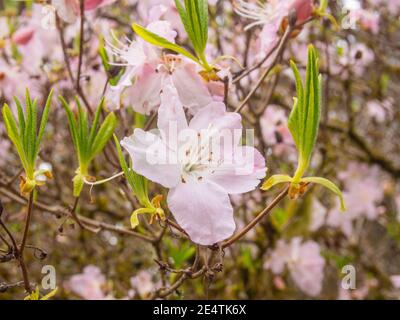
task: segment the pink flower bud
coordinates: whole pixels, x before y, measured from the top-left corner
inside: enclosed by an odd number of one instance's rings
[[[24,27],[19,29],[13,34],[12,39],[14,43],[21,45],[26,45],[32,38],[34,34],[34,29],[30,27]]]
[[[84,10],[87,11],[94,10],[101,6],[109,4],[115,1],[113,0],[85,0],[84,3]],[[75,14],[76,15],[80,15],[80,0],[65,0],[67,6],[68,6],[72,9]]]
[[[289,9],[295,9],[297,14],[297,23],[301,23],[305,21],[309,18],[310,18],[313,10],[313,1],[311,0],[294,0],[291,5]]]
[[[95,9],[99,6],[103,4],[103,2],[107,2],[103,0],[85,0],[85,10],[91,10]]]

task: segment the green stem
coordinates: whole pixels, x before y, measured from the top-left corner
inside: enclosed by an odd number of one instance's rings
[[[33,206],[33,191],[29,193],[29,195],[27,211],[26,219],[22,242],[20,246],[19,252],[22,257],[24,250],[24,249],[26,245],[27,238],[28,236],[31,219]]]

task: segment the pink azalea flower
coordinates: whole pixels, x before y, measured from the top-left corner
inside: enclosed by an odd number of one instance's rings
[[[400,2],[397,0],[369,0],[369,2],[370,2],[379,8],[379,9],[383,7],[387,7],[389,13],[396,14],[400,9]]]
[[[126,66],[126,70],[124,74],[117,85],[111,88],[110,96],[113,101],[118,104],[121,96],[127,96],[130,104],[132,105],[135,111],[144,114],[148,114],[160,105],[160,93],[166,84],[172,83],[178,91],[179,97],[185,107],[191,109],[192,115],[196,110],[214,101],[208,88],[206,81],[200,76],[197,64],[180,55],[167,54],[163,54],[161,50],[139,39],[138,41],[130,41],[130,46],[120,43],[121,49],[109,44],[109,48],[113,54],[123,61],[120,65]],[[177,34],[172,30],[169,22],[163,21],[158,21],[150,24],[147,29],[173,42]]]
[[[131,278],[130,281],[132,288],[138,293],[141,298],[144,298],[153,291],[161,287],[161,283],[159,282],[155,282],[154,283],[152,274],[148,271],[142,270],[143,271],[139,271],[137,275]]]
[[[89,265],[84,268],[83,273],[74,275],[65,283],[65,287],[81,297],[86,300],[102,300],[106,299],[103,289],[106,283],[106,279],[97,266]]]
[[[368,115],[372,117],[376,122],[381,123],[385,122],[388,118],[392,118],[393,114],[393,102],[392,100],[388,98],[381,102],[377,100],[374,100],[367,102],[366,106],[368,114]]]
[[[400,275],[392,275],[394,276],[390,276],[390,281],[391,279],[392,284],[396,289],[400,289]]]
[[[316,296],[321,293],[323,283],[325,260],[321,255],[318,243],[310,240],[303,243],[300,237],[295,237],[288,243],[283,240],[278,241],[275,249],[271,254],[264,266],[275,274],[281,274],[286,266],[288,267],[291,277],[300,290],[311,296]]]
[[[377,34],[379,31],[379,27],[380,17],[378,12],[374,12],[360,8],[356,9],[350,10],[349,17],[350,21],[356,21],[365,29],[372,32],[373,34]]]
[[[29,74],[35,78],[35,82],[38,87],[42,85],[41,80],[49,81],[47,77],[44,73],[38,71],[43,69],[47,70],[51,70],[52,66],[63,62],[62,50],[59,45],[59,36],[56,30],[50,30],[43,27],[42,22],[43,18],[42,5],[34,4],[31,9],[30,14],[24,14],[21,18],[21,22],[23,26],[18,29],[12,36],[12,41],[18,45],[18,51],[22,59],[21,64],[21,72]],[[10,55],[12,51],[11,45],[6,48]],[[26,84],[24,84],[23,89],[24,91]]]
[[[272,146],[272,150],[276,156],[286,156],[292,161],[296,161],[296,156],[293,152],[294,148],[294,142],[291,135],[287,125],[287,117],[284,111],[280,108],[274,105],[269,105],[263,114],[260,118],[260,123],[262,130],[263,139],[266,144]]]
[[[254,21],[245,28],[247,30],[255,26],[259,25],[263,26],[260,36],[260,47],[261,55],[264,56],[266,52],[269,52],[277,43],[279,39],[279,31],[284,21],[290,14],[291,10],[295,9],[297,14],[297,25],[305,21],[311,16],[313,8],[313,0],[291,0],[287,1],[275,0],[266,1],[265,3],[257,2],[252,2],[241,0],[236,0],[235,11],[240,15]]]
[[[11,101],[13,98],[15,96],[22,100],[25,98],[26,88],[29,88],[30,92],[32,96],[40,96],[41,94],[39,85],[37,79],[32,78],[24,70],[18,67],[13,65],[9,65],[2,60],[0,60],[0,96],[3,96],[6,100]]]
[[[344,66],[351,66],[354,73],[360,76],[364,73],[366,67],[370,65],[374,60],[374,52],[370,49],[363,43],[350,43],[350,48],[348,43],[344,41],[340,41],[339,45],[343,52],[339,59],[339,63]]]
[[[32,38],[34,34],[34,29],[31,27],[22,27],[15,32],[12,37],[13,42],[14,42],[19,45],[24,45],[28,43]]]
[[[361,217],[364,217],[370,220],[374,220],[379,216],[380,212],[377,207],[378,203],[383,199],[383,189],[380,184],[379,170],[375,167],[370,167],[366,165],[353,162],[349,164],[347,170],[339,174],[339,178],[344,181],[345,189],[343,196],[346,203],[347,211],[344,213],[339,210],[339,204],[328,213],[327,224],[333,227],[340,228],[347,237],[351,237],[353,230],[353,221]]]
[[[309,227],[310,231],[315,231],[319,229],[320,227],[324,225],[327,213],[327,208],[321,204],[321,202],[316,199],[314,199],[312,205],[311,222]]]
[[[57,10],[60,17],[66,21],[72,23],[76,21],[76,17],[80,15],[80,0],[52,0],[52,4]],[[113,3],[116,0],[85,0],[84,5],[84,10],[89,11],[94,10],[100,7]]]
[[[193,241],[202,245],[211,245],[221,241],[232,235],[235,229],[235,223],[233,217],[233,210],[228,194],[239,194],[253,190],[265,175],[265,161],[262,155],[255,149],[249,146],[239,146],[242,127],[240,114],[227,112],[224,104],[219,102],[213,102],[198,111],[188,125],[182,104],[175,89],[171,84],[163,89],[161,96],[161,105],[158,112],[158,125],[161,135],[136,129],[131,137],[122,139],[121,145],[128,151],[132,158],[133,169],[150,180],[160,184],[169,189],[167,200],[168,206],[179,224],[188,234]],[[232,140],[223,139],[226,134]]]

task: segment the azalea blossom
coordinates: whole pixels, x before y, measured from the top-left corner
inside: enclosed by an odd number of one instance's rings
[[[271,270],[275,274],[282,274],[286,265],[288,268],[291,276],[296,285],[305,293],[311,296],[316,296],[321,292],[324,274],[325,259],[321,256],[319,244],[311,240],[303,242],[300,237],[295,237],[288,243],[283,240],[278,241],[275,249],[273,250],[265,264],[264,267]]]
[[[161,283],[160,281],[154,282],[152,273],[146,270],[141,270],[143,271],[138,272],[138,274],[130,279],[131,286],[133,290],[132,294],[137,293],[142,298],[144,298],[153,291],[161,287]]]
[[[296,162],[296,157],[293,152],[294,148],[294,142],[287,125],[287,117],[285,113],[282,109],[277,106],[273,105],[269,105],[266,109],[263,114],[260,118],[260,124],[262,132],[263,139],[266,145],[271,145],[273,153],[278,156],[283,156],[287,157],[291,161]]]
[[[179,97],[185,107],[191,109],[192,114],[197,110],[212,102],[213,98],[207,86],[207,82],[203,79],[199,73],[199,66],[192,61],[180,55],[162,53],[161,50],[139,39],[136,41],[127,40],[129,44],[119,43],[119,48],[110,43],[108,46],[111,53],[115,55],[122,63],[110,63],[116,65],[125,66],[126,70],[117,85],[111,88],[109,96],[118,106],[121,95],[128,96],[129,103],[132,105],[135,111],[144,114],[148,114],[160,105],[160,94],[166,84],[172,83],[178,91]],[[166,21],[156,21],[147,26],[147,29],[172,42],[173,42],[177,34],[171,27],[170,23]]]
[[[311,16],[313,8],[312,0],[291,0],[287,1],[273,0],[269,0],[264,3],[258,1],[255,3],[242,0],[235,0],[235,10],[240,16],[254,21],[246,26],[245,31],[259,25],[263,26],[260,36],[260,48],[262,53],[268,52],[275,46],[279,39],[279,35],[278,33],[284,21],[289,15],[292,9],[296,10],[298,24],[304,22]]]
[[[392,284],[396,289],[400,289],[400,275],[392,275],[391,277],[390,275],[390,279],[392,283]]]
[[[338,204],[328,213],[327,224],[330,226],[340,228],[346,236],[351,237],[353,233],[353,222],[360,217],[364,217],[370,220],[375,220],[379,215],[378,204],[382,199],[384,194],[383,189],[380,185],[380,177],[378,167],[369,167],[368,165],[351,162],[346,171],[340,173],[339,178],[344,181],[345,189],[343,196],[346,202],[347,212],[344,214],[340,212]]]
[[[76,17],[80,15],[80,0],[52,0],[52,4],[56,9],[60,17],[67,22],[73,23],[76,19]],[[90,11],[112,3],[116,0],[84,0],[84,11]]]
[[[326,207],[321,204],[321,202],[316,199],[314,199],[312,205],[311,221],[309,227],[310,231],[315,231],[319,229],[322,225],[324,225],[327,213],[327,211]]]
[[[96,266],[92,265],[89,265],[84,268],[83,273],[74,275],[65,283],[65,287],[81,297],[86,300],[103,300],[107,298],[104,292],[104,287],[106,284],[106,277],[102,274],[100,269]]]
[[[163,89],[161,96],[161,105],[158,112],[158,128],[162,134],[157,134],[136,128],[133,135],[122,140],[121,145],[131,154],[133,170],[151,180],[169,189],[167,200],[168,206],[179,224],[188,234],[193,241],[202,245],[211,245],[219,242],[231,236],[235,229],[235,223],[233,217],[233,210],[228,194],[239,194],[253,190],[265,175],[265,161],[262,155],[252,147],[239,145],[240,136],[235,135],[235,130],[241,132],[242,128],[241,117],[238,113],[227,112],[224,104],[219,102],[213,102],[198,111],[188,125],[183,107],[175,88],[170,84]],[[227,133],[233,137],[230,144],[222,137]]]
[[[32,38],[34,34],[34,29],[31,27],[22,27],[15,32],[12,37],[13,42],[17,43],[15,44],[23,45],[27,44]]]
[[[366,107],[369,116],[374,119],[377,123],[382,123],[388,120],[389,119],[391,120],[393,116],[394,112],[393,107],[393,103],[392,99],[386,99],[383,101],[373,100],[367,102]]]

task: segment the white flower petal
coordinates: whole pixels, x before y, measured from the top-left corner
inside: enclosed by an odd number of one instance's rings
[[[160,139],[160,137],[152,133],[144,131],[136,128],[132,136],[124,138],[121,142],[121,144],[129,153],[132,159],[132,166],[134,171],[152,181],[160,184],[167,188],[171,188],[176,186],[180,180],[180,169],[176,161],[172,161],[176,158],[173,152],[167,148],[166,144]]]
[[[168,196],[167,202],[170,209],[179,224],[188,234],[193,242],[203,245],[212,245],[221,241],[232,235],[235,229],[235,223],[233,217],[233,209],[228,195],[223,189],[212,183],[206,182],[201,182],[192,180],[185,183],[180,183],[177,187],[170,190]]]

